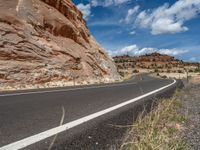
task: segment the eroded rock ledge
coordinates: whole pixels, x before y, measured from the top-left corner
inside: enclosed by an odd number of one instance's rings
[[[113,62],[91,35],[88,29],[81,13],[70,0],[13,0],[11,1],[0,1],[0,80],[0,85],[1,89],[12,88],[30,88],[52,86],[60,86],[72,84],[75,78],[77,84],[96,82],[111,82],[119,79],[119,77]]]

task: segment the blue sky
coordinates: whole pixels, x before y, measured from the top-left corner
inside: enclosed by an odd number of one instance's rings
[[[87,25],[92,34],[103,47],[112,55],[130,54],[131,55],[139,55],[156,51],[161,53],[173,55],[180,59],[192,61],[200,61],[200,0],[130,0],[73,0],[73,1],[83,13],[87,23]]]

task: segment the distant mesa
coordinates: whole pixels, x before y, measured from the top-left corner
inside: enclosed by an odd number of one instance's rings
[[[70,0],[8,0],[4,1],[0,1],[0,85],[1,89],[11,89],[34,88],[58,86],[73,85],[76,81],[76,84],[85,84],[97,82],[112,82],[120,79],[115,66],[111,58],[106,54],[104,50],[91,35],[87,27],[82,14]]]
[[[113,57],[114,60],[116,64],[120,64],[122,62],[127,62],[127,65],[131,65],[132,63],[132,67],[135,66],[141,67],[142,68],[146,68],[150,69],[151,68],[155,68],[155,66],[160,67],[177,66],[182,64],[182,61],[177,59],[175,59],[175,57],[167,55],[159,54],[161,53],[154,52],[154,53],[143,55],[136,57],[132,57],[128,55],[118,56]]]
[[[197,71],[200,65],[199,63],[184,62],[184,61],[175,58],[175,57],[154,52],[154,53],[144,55],[135,57],[134,56],[132,57],[128,55],[117,56],[113,57],[113,58],[120,73],[120,74],[124,74],[124,72],[139,72],[139,70],[143,70],[155,72],[175,72],[173,73],[180,72],[184,72],[187,67],[188,71],[193,72]]]

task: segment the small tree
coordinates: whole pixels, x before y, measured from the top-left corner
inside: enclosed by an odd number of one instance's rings
[[[132,73],[139,73],[139,70],[135,69],[135,71],[134,69]]]
[[[156,73],[159,72],[158,68],[155,68],[154,72]]]
[[[161,77],[164,79],[166,79],[168,77],[165,75]]]
[[[191,68],[189,71],[190,73],[194,72]]]
[[[183,73],[183,71],[182,70],[178,70],[178,73]]]
[[[172,71],[169,69],[167,69],[167,73],[170,73]]]

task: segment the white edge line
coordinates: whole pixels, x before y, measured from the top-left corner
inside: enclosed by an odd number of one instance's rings
[[[92,89],[96,89],[106,87],[113,87],[117,86],[130,85],[134,85],[137,83],[125,83],[127,84],[123,84],[107,85],[102,86],[90,87],[74,88],[56,90],[42,91],[34,91],[30,92],[18,93],[4,94],[0,94],[0,97],[13,96],[27,95],[30,94],[39,94],[48,93],[59,92],[72,91],[79,90]]]
[[[0,150],[16,150],[21,149],[38,142],[45,139],[62,132],[79,125],[91,120],[98,117],[103,115],[120,108],[134,102],[151,95],[156,93],[173,85],[177,82],[174,79],[173,83],[170,84],[158,89],[145,94],[135,98],[119,104],[101,111],[95,113],[84,117],[71,122],[65,124],[51,129],[43,132],[26,138],[16,142],[10,144],[2,147],[1,146]]]

